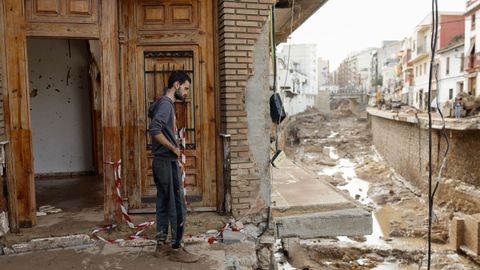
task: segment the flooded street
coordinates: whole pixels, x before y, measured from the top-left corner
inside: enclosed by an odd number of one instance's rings
[[[373,223],[373,234],[364,236],[312,239],[299,241],[304,254],[287,254],[288,263],[283,264],[286,269],[426,269],[427,225],[427,203],[424,196],[385,163],[382,158],[372,146],[366,120],[357,117],[347,110],[333,111],[329,118],[312,111],[306,113],[289,126],[286,145],[287,156],[298,164],[315,173],[359,202],[372,213]],[[433,244],[432,269],[479,269],[480,266],[466,258],[457,254],[448,244],[449,223],[455,211],[447,205],[435,206],[435,220],[433,225],[432,238]]]

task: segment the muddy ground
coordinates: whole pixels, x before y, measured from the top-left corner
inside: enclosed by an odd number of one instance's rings
[[[353,115],[348,107],[344,106],[327,117],[313,110],[307,111],[288,126],[285,149],[287,156],[307,169],[327,177],[328,181],[353,197],[370,209],[374,218],[373,234],[369,236],[348,237],[339,237],[332,239],[316,239],[300,241],[301,252],[291,252],[287,257],[292,266],[301,269],[426,269],[427,207],[426,194],[422,194],[386,164],[371,145],[371,137],[366,119],[358,114]],[[432,269],[480,269],[479,265],[464,257],[455,253],[448,244],[449,221],[457,214],[448,202],[436,203],[432,237],[433,241]]]

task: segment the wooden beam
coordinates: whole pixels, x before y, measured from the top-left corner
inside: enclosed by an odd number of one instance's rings
[[[6,53],[6,77],[7,89],[4,99],[4,108],[7,130],[7,134],[10,140],[10,146],[7,154],[8,158],[8,162],[7,167],[9,171],[8,180],[11,185],[8,191],[14,193],[15,197],[12,203],[12,211],[17,211],[18,222],[20,227],[31,227],[37,223],[35,204],[35,197],[31,132],[30,126],[28,80],[28,73],[26,59],[26,38],[24,30],[26,24],[23,9],[23,1],[13,0],[5,0],[5,13],[5,45],[8,49]]]
[[[72,38],[95,39],[99,39],[99,29],[98,25],[94,24],[78,24],[56,23],[32,23],[27,25],[26,31],[28,36],[41,37],[49,37]]]
[[[102,52],[102,72],[101,76],[102,86],[102,119],[103,153],[104,161],[118,162],[121,158],[120,111],[120,92],[119,69],[119,53],[118,30],[118,2],[110,0],[101,0],[101,28],[100,32]],[[104,221],[107,223],[114,223],[121,224],[121,214],[120,209],[115,200],[114,195],[114,176],[112,166],[104,163]]]
[[[122,46],[122,63],[121,67],[122,81],[122,106],[123,132],[122,136],[123,142],[123,158],[125,161],[124,167],[125,175],[125,187],[128,200],[129,208],[139,208],[141,204],[141,166],[140,161],[142,152],[139,137],[138,97],[136,83],[136,53],[135,22],[135,0],[122,1],[122,19],[125,36],[125,45]]]

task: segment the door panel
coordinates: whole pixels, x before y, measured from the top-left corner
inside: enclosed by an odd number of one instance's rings
[[[176,116],[179,129],[180,128],[186,127],[187,178],[186,179],[187,197],[189,202],[201,202],[203,198],[202,169],[201,157],[203,149],[202,149],[200,128],[198,119],[201,117],[200,108],[197,103],[202,100],[203,96],[201,92],[199,73],[196,69],[199,66],[198,61],[198,50],[196,45],[189,46],[169,46],[139,47],[139,71],[143,74],[138,74],[142,81],[140,89],[143,90],[139,94],[142,109],[140,110],[142,119],[141,136],[143,150],[142,167],[144,171],[144,176],[141,187],[142,189],[142,203],[148,204],[154,202],[156,191],[151,168],[151,165],[153,157],[151,151],[151,137],[148,132],[148,128],[150,121],[147,115],[149,106],[154,102],[156,98],[163,95],[168,82],[168,78],[172,71],[177,70],[183,70],[187,72],[192,79],[190,91],[186,101],[176,103]]]
[[[28,22],[33,23],[51,22],[60,23],[96,23],[98,18],[98,0],[26,0],[26,9]]]

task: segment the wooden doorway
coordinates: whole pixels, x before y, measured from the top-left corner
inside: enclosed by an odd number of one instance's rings
[[[156,192],[151,169],[152,157],[150,150],[151,137],[148,133],[149,120],[147,116],[148,108],[155,98],[163,95],[170,73],[175,70],[185,70],[192,79],[191,89],[185,104],[176,103],[176,111],[179,127],[187,127],[187,167],[186,190],[189,210],[198,211],[215,211],[217,204],[217,146],[218,142],[217,131],[215,83],[214,68],[214,19],[211,15],[214,11],[213,1],[209,0],[154,1],[140,0],[131,0],[123,4],[126,38],[124,60],[125,74],[134,87],[125,90],[126,100],[134,100],[126,111],[126,125],[131,127],[137,132],[126,134],[126,148],[133,147],[135,153],[139,153],[138,159],[133,158],[126,163],[129,212],[154,212]],[[132,18],[132,12],[137,15]],[[132,54],[136,57],[130,58]]]

